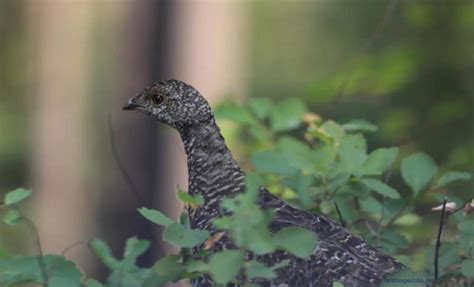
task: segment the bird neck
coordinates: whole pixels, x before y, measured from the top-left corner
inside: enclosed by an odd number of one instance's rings
[[[188,172],[189,183],[188,192],[192,195],[200,194],[204,197],[206,204],[216,204],[224,197],[231,196],[236,193],[243,191],[245,184],[245,174],[238,165],[227,146],[218,126],[217,125],[214,118],[210,118],[207,122],[202,122],[193,126],[180,129],[180,133],[182,138],[187,156]]]

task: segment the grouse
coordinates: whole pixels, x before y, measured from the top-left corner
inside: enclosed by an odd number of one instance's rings
[[[245,190],[245,174],[231,154],[217,125],[210,106],[203,96],[193,87],[179,80],[168,79],[153,84],[128,100],[123,110],[139,110],[148,114],[156,120],[170,126],[178,131],[182,139],[187,157],[189,184],[188,192],[192,195],[201,194],[205,200],[203,205],[188,212],[192,229],[208,230],[212,235],[217,232],[211,221],[223,214],[219,204],[224,198],[232,197]],[[294,226],[304,228],[313,232],[319,237],[319,243],[309,258],[302,259],[281,250],[255,258],[268,266],[274,266],[284,260],[290,263],[276,270],[278,277],[254,282],[262,286],[332,286],[333,282],[339,282],[347,286],[378,286],[384,276],[402,268],[403,265],[391,257],[383,254],[369,245],[362,239],[327,217],[297,209],[272,194],[261,186],[257,202],[261,208],[274,210],[274,217],[269,227],[273,233],[285,227]],[[193,286],[214,286],[212,280],[208,275],[193,280]],[[232,248],[232,241],[227,233],[215,243],[222,249]]]

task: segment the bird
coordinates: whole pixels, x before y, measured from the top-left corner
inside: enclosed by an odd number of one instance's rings
[[[123,110],[135,110],[144,112],[159,122],[177,130],[181,137],[187,158],[188,176],[188,193],[193,196],[200,195],[204,198],[204,204],[187,212],[192,229],[208,230],[212,236],[218,232],[213,224],[213,219],[223,216],[220,203],[224,199],[234,197],[245,191],[246,181],[244,172],[233,156],[224,139],[217,124],[211,106],[196,88],[182,81],[173,79],[167,79],[154,83],[129,99],[123,107]],[[264,187],[260,187],[257,202],[262,209],[272,209],[274,216],[269,227],[272,233],[286,227],[300,227],[313,232],[319,239],[317,246],[308,258],[303,259],[284,251],[277,251],[268,254],[255,256],[257,260],[269,266],[275,266],[285,260],[290,263],[278,269],[276,278],[256,280],[257,285],[272,287],[332,286],[335,281],[351,287],[366,286],[379,286],[384,276],[404,268],[403,264],[374,248],[361,238],[326,216],[298,209],[273,194]],[[215,243],[219,250],[233,248],[231,236],[226,232]],[[192,281],[193,286],[215,286],[211,277],[204,275]],[[198,247],[194,252],[200,251]]]

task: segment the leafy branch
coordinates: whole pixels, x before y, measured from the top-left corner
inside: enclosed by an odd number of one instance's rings
[[[373,245],[403,261],[408,268],[387,278],[435,278],[440,284],[449,278],[456,278],[458,283],[473,282],[474,261],[472,255],[474,222],[469,216],[474,209],[473,200],[464,201],[453,196],[453,202],[443,201],[443,205],[432,209],[442,213],[434,249],[427,245],[422,246],[433,259],[434,265],[424,266],[427,272],[412,269],[409,262],[415,257],[407,254],[407,250],[418,249],[416,240],[405,236],[407,229],[417,225],[422,218],[418,203],[439,201],[453,183],[470,180],[471,174],[460,171],[443,171],[428,154],[421,152],[407,154],[396,147],[383,147],[369,150],[365,134],[379,130],[374,124],[361,120],[354,120],[341,124],[307,112],[307,107],[295,97],[274,103],[267,99],[253,99],[245,106],[228,103],[216,111],[219,120],[232,120],[245,136],[246,143],[236,143],[243,147],[244,156],[250,159],[245,165],[254,168],[247,176],[247,191],[234,198],[225,199],[221,203],[222,216],[210,223],[217,228],[212,231],[191,229],[187,220],[175,220],[158,211],[143,206],[137,211],[149,221],[164,227],[163,240],[178,247],[179,253],[166,256],[147,269],[137,266],[136,260],[153,243],[133,237],[126,242],[122,259],[114,257],[107,243],[99,239],[89,241],[88,246],[110,271],[107,280],[103,283],[85,277],[74,264],[64,258],[65,252],[84,242],[77,242],[66,249],[61,256],[43,254],[37,231],[33,223],[22,215],[17,205],[32,193],[22,189],[7,194],[1,208],[7,211],[2,220],[13,226],[22,220],[33,232],[39,255],[0,258],[0,285],[10,286],[15,284],[32,282],[51,287],[73,286],[98,287],[134,286],[153,287],[187,278],[194,280],[210,277],[219,284],[253,284],[261,280],[274,278],[285,262],[277,266],[267,266],[257,260],[246,260],[249,252],[259,255],[282,250],[303,258],[308,257],[317,245],[317,239],[311,232],[296,228],[286,228],[272,234],[268,227],[273,213],[259,208],[255,201],[258,187],[264,185],[275,191],[293,205],[311,212],[322,213],[339,221],[353,232],[362,236]],[[109,117],[110,140],[114,159],[129,188],[140,204],[143,199],[125,168],[118,154],[111,122]],[[188,210],[192,212],[203,204],[203,198],[178,190],[177,197],[189,206]],[[457,236],[441,241],[448,217],[455,214]],[[219,249],[221,240],[232,240],[233,249],[224,251]],[[402,181],[395,187],[389,180],[390,176],[400,174]],[[200,251],[191,255],[191,249]]]

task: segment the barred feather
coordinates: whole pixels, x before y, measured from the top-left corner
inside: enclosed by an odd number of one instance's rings
[[[222,136],[207,102],[196,89],[180,81],[174,80],[166,80],[150,87],[130,101],[156,119],[177,129],[181,135],[187,156],[190,194],[201,194],[205,200],[205,204],[196,209],[189,210],[191,228],[209,230],[213,235],[216,231],[211,220],[222,215],[218,204],[225,198],[234,196],[245,190],[245,175],[233,157]],[[272,267],[286,259],[291,263],[285,267],[277,269],[277,278],[270,280],[262,280],[254,282],[264,286],[332,286],[332,282],[340,282],[348,286],[378,286],[384,276],[404,267],[401,263],[371,247],[363,240],[327,217],[296,209],[270,193],[266,188],[261,188],[258,203],[263,209],[274,209],[274,218],[270,226],[271,231],[275,232],[287,226],[297,226],[313,231],[319,238],[319,243],[312,256],[306,259],[298,258],[288,253],[280,251],[261,256],[248,255]],[[217,251],[234,247],[228,234],[224,234],[214,245],[213,251]],[[153,105],[148,99],[157,94],[165,96],[168,100],[160,106]],[[194,281],[193,286],[213,286],[211,278],[205,276]]]

